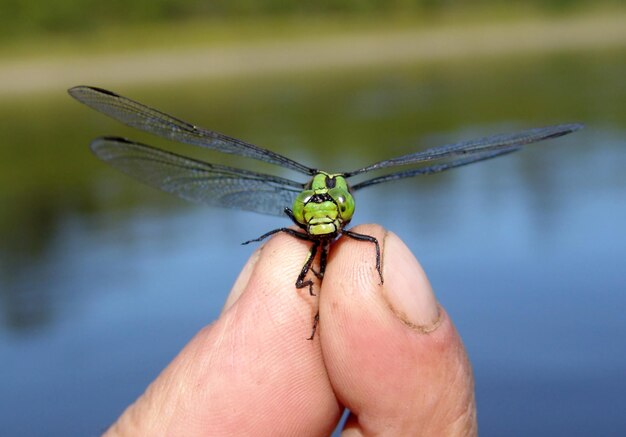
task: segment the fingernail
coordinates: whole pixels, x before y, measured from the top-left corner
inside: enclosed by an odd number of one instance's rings
[[[394,234],[390,232],[385,238],[384,245],[384,295],[392,311],[406,324],[423,332],[430,332],[438,327],[440,320],[439,307],[431,286],[420,264],[405,244]]]

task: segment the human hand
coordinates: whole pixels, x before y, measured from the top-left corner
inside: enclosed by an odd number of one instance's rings
[[[105,435],[110,436],[165,436],[268,435],[321,436],[330,434],[336,426],[345,407],[352,411],[343,435],[379,435],[474,436],[477,432],[472,371],[461,341],[447,314],[437,303],[425,274],[413,256],[399,238],[377,226],[358,226],[354,231],[375,236],[381,243],[384,283],[381,287],[374,265],[375,258],[373,245],[342,237],[332,245],[322,286],[313,288],[318,297],[309,296],[307,289],[296,290],[294,284],[311,244],[283,234],[276,235],[252,256],[237,279],[219,319],[199,332],[135,403],[131,405]],[[306,341],[319,300],[320,321],[314,340]]]

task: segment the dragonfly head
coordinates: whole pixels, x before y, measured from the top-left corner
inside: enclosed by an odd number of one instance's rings
[[[308,234],[321,236],[337,234],[350,221],[354,212],[354,201],[346,181],[342,174],[331,174],[324,172],[318,172],[294,201],[293,214],[298,223],[306,226]]]

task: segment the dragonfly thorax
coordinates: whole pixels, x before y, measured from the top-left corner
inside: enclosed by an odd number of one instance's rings
[[[354,201],[344,177],[340,174],[331,174],[323,172],[318,172],[302,192],[296,198],[293,205],[293,214],[296,221],[305,227],[308,234],[319,236],[328,236],[337,235],[351,219],[354,212]]]

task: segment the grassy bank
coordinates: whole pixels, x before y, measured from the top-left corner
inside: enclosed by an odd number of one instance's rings
[[[23,50],[17,50],[21,43],[5,50],[0,65],[0,95],[6,96],[58,90],[79,83],[99,83],[107,86],[153,84],[176,80],[213,79],[305,71],[310,72],[420,62],[431,62],[556,51],[573,51],[626,46],[626,9],[597,11],[555,17],[529,13],[515,16],[492,11],[490,16],[475,16],[471,19],[452,16],[445,20],[432,23],[423,22],[415,17],[397,17],[393,20],[375,22],[362,18],[339,22],[334,20],[284,21],[278,20],[242,22],[235,28],[195,22],[185,26],[157,26],[128,29],[109,29],[78,40],[59,39],[42,44],[22,45]]]

